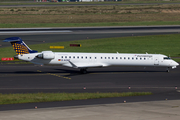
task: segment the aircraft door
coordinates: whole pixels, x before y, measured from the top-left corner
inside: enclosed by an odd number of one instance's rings
[[[159,65],[159,61],[158,57],[155,57],[154,61],[154,65]]]

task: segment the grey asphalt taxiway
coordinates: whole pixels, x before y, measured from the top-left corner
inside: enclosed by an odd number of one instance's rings
[[[180,80],[179,82],[180,74],[180,69],[179,67],[170,71],[170,73],[166,73],[166,68],[150,67],[121,67],[117,66],[104,68],[89,68],[87,74],[81,74],[79,70],[80,69],[76,69],[59,66],[36,66],[32,65],[0,65],[0,93],[16,93],[23,92],[21,93],[30,92],[44,92],[44,91],[48,92],[52,91],[57,92],[75,92],[81,90],[85,87],[87,88],[86,91],[96,92],[101,89],[105,92],[117,90],[121,91],[126,90],[131,85],[131,90],[142,91],[150,91],[154,92],[159,91],[171,90],[175,89],[175,86],[180,86]]]
[[[133,36],[138,36],[153,35],[172,34],[179,34],[180,32],[180,28],[179,24],[174,26],[134,26],[114,27],[79,27],[55,28],[20,28],[4,29],[0,29],[0,48],[9,46],[10,45],[2,41],[5,40],[3,39],[10,37],[21,37],[24,42],[28,45],[33,44],[37,44],[48,43],[59,42],[77,40],[95,39],[102,38],[122,37]]]

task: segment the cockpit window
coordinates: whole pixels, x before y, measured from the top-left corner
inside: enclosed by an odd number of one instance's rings
[[[164,60],[171,60],[171,58],[169,57],[164,57]]]

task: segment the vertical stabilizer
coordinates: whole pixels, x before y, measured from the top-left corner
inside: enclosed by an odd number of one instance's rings
[[[33,50],[32,50],[24,43],[20,37],[9,37],[11,38],[7,38],[3,41],[6,42],[10,42],[13,47],[13,48],[17,54],[24,54],[35,53],[39,51]]]

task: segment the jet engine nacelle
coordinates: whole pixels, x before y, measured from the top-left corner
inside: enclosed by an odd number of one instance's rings
[[[54,59],[55,58],[55,54],[51,51],[42,51],[42,53],[36,56],[39,58],[44,59],[49,59],[47,60],[51,59]]]

